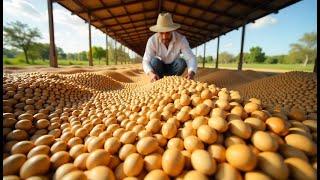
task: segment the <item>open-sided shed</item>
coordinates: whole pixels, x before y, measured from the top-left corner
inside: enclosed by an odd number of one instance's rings
[[[142,56],[144,52],[146,43],[148,39],[153,33],[148,28],[156,23],[159,12],[168,12],[172,13],[174,22],[181,24],[181,28],[178,31],[186,36],[192,49],[206,42],[216,38],[242,26],[243,28],[241,46],[241,53],[243,49],[243,44],[245,25],[271,13],[276,13],[282,9],[301,0],[48,0],[49,20],[53,1],[61,5],[93,26],[100,30],[130,49]],[[89,25],[89,38],[91,38],[91,30]],[[240,66],[242,57],[240,54]],[[52,41],[54,39],[52,34]]]

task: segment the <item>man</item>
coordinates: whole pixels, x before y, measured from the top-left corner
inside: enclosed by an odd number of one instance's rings
[[[150,78],[151,82],[155,81],[162,78],[163,76],[178,75],[178,76],[182,75],[186,68],[188,67],[186,77],[188,79],[193,79],[197,69],[196,57],[192,52],[186,37],[175,31],[181,26],[179,24],[173,23],[171,13],[162,13],[158,15],[157,24],[148,28],[152,31],[156,33],[149,38],[146,47],[142,63],[144,71]],[[183,53],[185,60],[179,56],[181,52]]]

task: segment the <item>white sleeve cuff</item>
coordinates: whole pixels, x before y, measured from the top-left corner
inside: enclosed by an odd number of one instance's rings
[[[196,73],[196,69],[192,67],[191,67],[189,69],[188,67],[188,72],[189,74],[192,70],[195,74]]]
[[[147,68],[145,70],[145,74],[147,74],[147,75],[154,70]]]

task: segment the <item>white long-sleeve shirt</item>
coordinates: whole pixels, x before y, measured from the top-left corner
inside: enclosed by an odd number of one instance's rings
[[[169,44],[168,49],[167,49],[165,45],[161,42],[159,33],[156,33],[153,35],[148,39],[142,63],[144,71],[147,74],[152,71],[152,68],[150,64],[151,59],[156,56],[162,61],[166,64],[170,64],[171,63],[180,56],[181,51],[182,52],[188,68],[188,72],[193,71],[195,74],[197,70],[197,65],[196,58],[192,51],[186,38],[186,37],[175,31],[173,31],[172,34],[172,39]]]

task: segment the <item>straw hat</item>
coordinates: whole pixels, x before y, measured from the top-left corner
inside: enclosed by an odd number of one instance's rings
[[[150,31],[157,32],[169,32],[177,29],[180,28],[180,24],[174,23],[173,22],[172,17],[170,13],[160,13],[158,16],[157,20],[157,24],[150,27]]]

